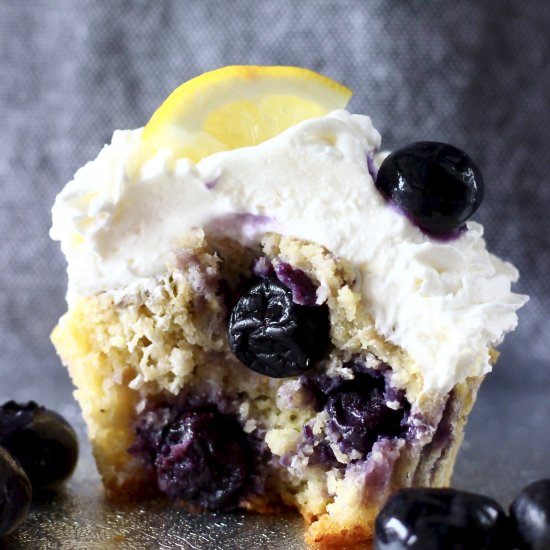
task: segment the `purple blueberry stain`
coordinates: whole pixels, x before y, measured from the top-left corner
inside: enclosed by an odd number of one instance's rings
[[[333,451],[329,443],[325,441],[321,441],[314,445],[312,452],[309,456],[309,464],[314,465],[318,465],[328,467],[330,468],[339,466]]]
[[[276,402],[279,409],[299,409],[305,407],[311,407],[315,408],[317,403],[316,400],[315,395],[308,386],[304,385],[301,379],[292,379],[282,384],[277,391]]]
[[[217,275],[210,272],[207,267],[203,265],[198,255],[191,250],[182,248],[175,251],[176,259],[176,265],[179,270],[187,273],[189,282],[190,282],[195,292],[195,305],[204,307],[205,301],[205,295],[212,294],[216,294],[220,288],[220,280]]]
[[[363,477],[363,484],[369,488],[369,498],[372,500],[376,499],[376,495],[384,495],[388,487],[394,471],[395,463],[400,456],[404,441],[398,438],[387,438],[379,440],[373,444],[372,450],[366,462],[359,465],[357,470]]]
[[[209,222],[205,228],[206,234],[210,233],[230,237],[239,240],[253,240],[257,235],[278,229],[277,221],[272,217],[247,213],[236,213],[229,214],[215,218]]]
[[[183,271],[186,271],[193,268],[199,268],[201,264],[198,255],[194,252],[188,249],[182,249],[176,251],[176,262],[177,268]]]
[[[210,191],[212,191],[216,186],[218,182],[218,178],[214,178],[205,182],[205,187]]]
[[[433,436],[432,440],[429,444],[431,448],[436,448],[440,449],[445,448],[451,443],[454,437],[454,420],[456,404],[456,397],[453,391],[451,392],[448,397],[440,420]]]
[[[317,297],[316,294],[317,287],[303,270],[296,268],[285,262],[276,263],[275,269],[275,273],[278,279],[291,290],[294,303],[302,305],[315,306]]]
[[[251,270],[254,276],[260,278],[264,278],[269,276],[273,274],[274,270],[273,266],[270,260],[266,256],[262,256],[255,259],[252,266]]]
[[[336,459],[330,446],[330,442],[325,439],[324,434],[316,430],[314,433],[313,425],[315,420],[306,424],[303,429],[303,437],[299,451],[303,456],[307,456],[309,465],[318,466],[326,470],[339,467],[340,465]]]

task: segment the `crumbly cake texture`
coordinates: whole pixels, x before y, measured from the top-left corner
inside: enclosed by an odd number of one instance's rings
[[[202,230],[189,236],[174,253],[172,267],[163,275],[137,281],[128,287],[83,298],[71,306],[52,333],[52,340],[76,387],[75,395],[82,408],[97,465],[108,493],[115,498],[136,498],[159,492],[154,473],[138,453],[129,451],[136,445],[136,423],[159,410],[176,409],[187,403],[215,405],[222,413],[234,417],[245,432],[255,455],[251,478],[238,501],[238,507],[261,512],[270,512],[282,505],[296,507],[309,525],[306,540],[314,546],[339,547],[371,538],[377,510],[392,491],[405,486],[448,486],[466,421],[482,378],[466,379],[441,400],[423,393],[422,376],[413,358],[378,335],[356,283],[353,266],[316,244],[274,234],[264,236],[260,249],[249,249],[227,239],[207,240]],[[244,367],[228,349],[226,290],[251,277],[251,265],[260,256],[274,266],[283,262],[306,273],[317,288],[317,302],[326,302],[330,311],[331,343],[327,357],[304,375],[280,379],[263,376]],[[313,399],[310,389],[314,381],[354,380],[357,376],[356,363],[384,377],[386,391],[398,395],[393,406],[404,411],[404,430],[398,435],[380,436],[366,453],[344,446],[332,429],[330,414]]]

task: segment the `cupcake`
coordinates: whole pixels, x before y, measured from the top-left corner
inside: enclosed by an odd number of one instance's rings
[[[143,129],[116,132],[97,158],[80,169],[56,198],[51,236],[60,242],[68,263],[68,309],[52,333],[52,340],[75,385],[95,457],[107,493],[114,498],[139,499],[156,493],[184,503],[192,510],[248,510],[271,513],[286,505],[298,509],[308,524],[306,541],[321,546],[342,545],[370,539],[377,511],[392,492],[406,486],[448,486],[467,419],[480,384],[497,357],[496,347],[517,322],[516,312],[527,298],[511,292],[517,269],[487,252],[481,224],[468,220],[482,201],[484,180],[470,157],[451,145],[421,141],[387,155],[380,153],[380,137],[368,117],[344,110],[352,92],[324,76],[299,68],[236,66],[207,73],[182,85],[165,101]]]

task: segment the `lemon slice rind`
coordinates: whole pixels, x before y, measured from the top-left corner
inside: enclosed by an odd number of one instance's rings
[[[160,149],[169,149],[175,158],[187,157],[195,162],[215,152],[257,144],[277,135],[292,125],[307,119],[322,116],[333,110],[345,108],[352,92],[344,86],[329,78],[308,69],[284,66],[229,66],[203,74],[188,81],[174,90],[152,116],[142,132],[142,143],[149,156]]]

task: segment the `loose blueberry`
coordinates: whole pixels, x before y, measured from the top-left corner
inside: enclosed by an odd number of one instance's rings
[[[457,235],[482,202],[484,191],[483,179],[479,169],[465,152],[451,145],[443,143],[426,141],[413,143],[390,154],[381,164],[376,181],[376,186],[383,196],[393,203],[419,227],[432,236],[449,237]]]
[[[405,411],[392,409],[386,406],[383,390],[376,387],[370,388],[366,384],[363,388],[358,381],[354,386],[355,390],[343,390],[329,396],[325,407],[330,419],[328,425],[330,430],[338,434],[339,438],[338,444],[343,452],[348,452],[353,449],[357,450],[364,454],[369,453],[373,445],[380,436],[395,437],[404,435],[405,429],[402,425]]]
[[[404,550],[408,549],[429,550],[509,550],[511,547],[506,516],[499,504],[487,497],[452,489],[418,488],[400,490],[389,499],[376,518],[374,544],[375,550]]]
[[[546,550],[550,549],[550,479],[543,479],[535,482],[526,487],[517,497],[512,504],[510,510],[511,520],[518,537],[518,548],[521,550]]]
[[[184,413],[167,428],[162,438],[155,463],[159,488],[171,498],[184,500],[210,510],[224,510],[235,506],[249,476],[249,452],[242,428],[232,419],[212,408],[196,410]]]
[[[19,404],[13,401],[9,401],[0,407],[0,444],[8,450],[19,462],[27,474],[34,489],[51,489],[56,487],[70,476],[75,468],[78,457],[78,441],[75,431],[62,416],[31,401],[26,404]]]
[[[0,538],[12,532],[23,522],[27,515],[30,507],[32,496],[31,484],[28,477],[20,466],[6,450],[0,447]]]
[[[329,332],[330,328],[328,308],[326,305],[314,306],[300,305],[293,302],[292,291],[273,274],[254,286],[241,297],[231,312],[228,330],[229,343],[232,351],[243,364],[254,371],[271,377],[278,378],[296,375],[305,372],[324,356],[329,343]]]

